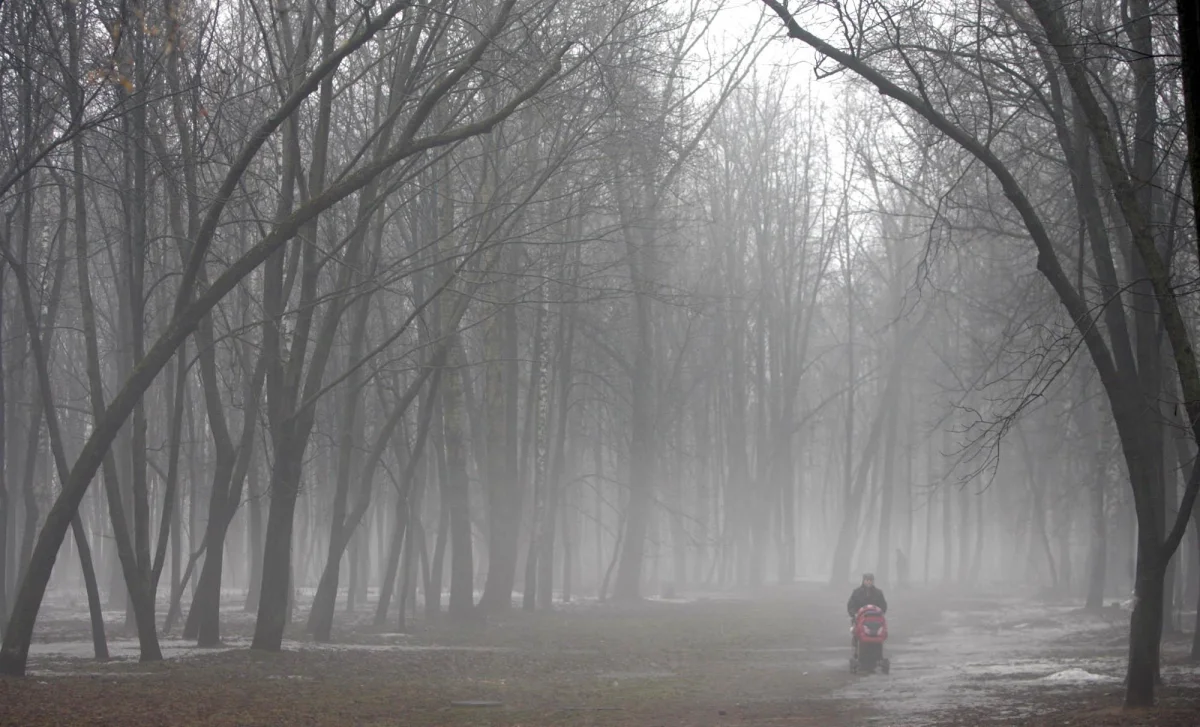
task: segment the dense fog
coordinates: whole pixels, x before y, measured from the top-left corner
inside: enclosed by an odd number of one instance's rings
[[[6,620],[0,672],[23,675],[40,606],[53,595],[89,612],[97,650],[105,645],[103,611],[121,611],[145,661],[159,658],[162,635],[218,645],[231,608],[253,615],[253,650],[279,651],[286,635],[330,642],[341,612],[370,613],[373,625],[403,631],[425,621],[476,626],[507,612],[815,583],[832,586],[831,612],[867,571],[890,593],[949,586],[961,593],[1007,591],[1095,610],[1131,603],[1128,704],[1152,703],[1161,636],[1188,628],[1200,594],[1200,547],[1194,513],[1200,384],[1195,352],[1197,231],[1195,23],[1164,2],[773,2],[582,0],[63,2],[0,3],[0,367],[0,615]]]

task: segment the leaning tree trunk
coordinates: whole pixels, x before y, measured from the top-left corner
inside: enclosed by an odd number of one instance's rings
[[[331,533],[326,564],[322,573],[307,627],[317,641],[330,641],[338,582],[338,564],[369,507],[375,473],[396,428],[430,376],[429,389],[436,392],[441,378],[441,365],[445,357],[444,347],[434,355],[434,367],[426,367],[410,385],[398,401],[385,424],[380,430],[359,475],[360,482],[353,511],[343,515],[343,525]],[[408,499],[415,468],[419,461],[432,419],[431,407],[424,406],[418,426],[417,439],[402,476],[398,496],[401,510]],[[381,594],[380,612],[385,619],[387,605]]]
[[[67,256],[61,255],[62,262],[56,272],[57,279],[52,291],[52,297],[48,308],[45,334],[40,333],[25,267],[14,267],[14,273],[18,286],[30,348],[33,355],[39,394],[43,404],[47,429],[59,481],[64,483],[68,475],[68,466],[51,388],[47,351],[52,349],[51,335],[59,299],[58,290]],[[105,660],[109,657],[98,585],[94,570],[94,565],[82,520],[76,511],[69,523],[77,546],[86,589],[95,657],[99,660]],[[153,617],[151,612],[149,630],[143,628],[145,621],[139,621],[139,635],[142,660],[154,660],[158,651],[157,639],[153,631]],[[141,600],[139,615],[145,618],[145,601]],[[118,539],[119,547],[128,547],[128,540]],[[76,181],[77,191],[83,190],[80,176]],[[31,557],[29,564],[30,569],[35,565]],[[34,523],[27,523],[27,527],[33,527]],[[25,465],[32,466],[31,460]]]
[[[134,544],[130,542],[113,456],[110,450],[103,458],[103,480],[111,517],[117,553],[132,602],[143,660],[157,660],[162,658],[155,630],[154,595],[150,581],[150,564],[144,570],[139,566]],[[88,384],[94,419],[99,421],[105,410],[95,311],[90,290],[91,273],[88,263],[88,246],[82,166],[82,147],[76,153],[77,169],[75,183],[76,225],[75,255],[80,311],[84,332]],[[68,479],[68,465],[64,454],[55,454],[60,481],[66,483]],[[77,510],[70,521],[79,543],[82,531]],[[46,412],[48,428],[57,430],[57,416],[49,407]],[[46,402],[52,401],[47,371],[41,392]],[[23,298],[27,297],[27,281],[19,281]],[[52,446],[56,434],[51,434]]]
[[[216,445],[216,455],[210,494],[209,515],[204,537],[207,554],[196,586],[184,631],[184,638],[196,638],[200,646],[214,646],[220,643],[220,598],[225,542],[229,527],[239,507],[246,477],[253,462],[260,404],[268,363],[260,356],[251,375],[244,383],[242,429],[236,451],[229,436],[219,392],[214,359],[212,355],[213,344],[210,319],[198,327],[201,375],[210,426]]]
[[[362,358],[365,342],[367,316],[369,312],[369,295],[364,295],[362,299],[355,301],[356,317],[353,327],[347,366],[352,367],[345,382],[338,442],[334,492],[326,562],[311,609],[307,625],[308,632],[317,634],[317,641],[329,641],[340,578],[340,565],[344,550],[351,537],[347,530],[347,504],[350,493],[351,480],[355,473],[356,453],[364,434],[364,424],[360,406],[362,372],[355,364]],[[387,429],[378,435],[375,447],[385,446],[391,432]],[[348,603],[354,600],[353,588],[348,595]],[[391,417],[398,419],[402,412]],[[365,486],[370,487],[369,480]]]
[[[266,139],[337,65],[347,56],[359,49],[394,18],[408,4],[399,0],[368,21],[362,31],[343,44],[304,79],[302,86],[285,101],[279,112],[264,120],[239,153],[237,160],[224,177],[222,185],[194,241],[193,254],[181,280],[171,321],[94,425],[41,529],[26,578],[22,578],[0,651],[0,674],[24,675],[36,618],[49,581],[58,550],[89,486],[138,398],[142,397],[185,338],[192,333],[199,319],[210,311],[241,280],[292,237],[302,225],[318,213],[356,191],[385,167],[381,164],[341,180],[329,194],[314,199],[272,229],[265,238],[231,264],[214,283],[193,299],[197,268],[203,263],[227,200]],[[538,91],[560,70],[556,63],[520,98],[481,125],[461,127],[458,139],[476,135],[478,128],[489,129],[510,113],[512,108]],[[387,166],[412,155],[412,148],[402,147],[389,157]],[[446,144],[439,138],[434,145]]]
[[[373,622],[375,628],[380,629],[385,626],[388,612],[398,576],[403,545],[408,529],[408,504],[410,500],[409,491],[396,495],[394,524],[383,568],[379,596]],[[403,610],[403,599],[399,599],[401,603],[401,610]]]

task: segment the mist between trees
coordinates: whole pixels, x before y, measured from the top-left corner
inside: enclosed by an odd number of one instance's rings
[[[157,634],[177,630],[205,645],[220,642],[222,589],[238,591],[257,618],[253,648],[278,651],[289,623],[330,641],[335,609],[373,610],[379,626],[415,617],[475,622],[485,613],[583,598],[632,600],[689,587],[729,588],[816,578],[840,587],[864,569],[887,585],[1020,583],[1097,609],[1134,591],[1128,703],[1152,702],[1160,634],[1200,597],[1200,542],[1191,528],[1200,381],[1190,340],[1197,320],[1195,207],[1194,8],[1149,2],[855,3],[794,7],[768,0],[746,24],[745,5],[584,0],[158,3],[83,0],[0,4],[0,213],[0,367],[0,610],[7,617],[0,671],[21,675],[46,589],[86,590],[98,657],[106,650],[102,608],[126,609],[146,659],[161,658]],[[817,50],[817,67],[766,62],[796,45]],[[297,589],[316,589],[309,612],[294,611]]]

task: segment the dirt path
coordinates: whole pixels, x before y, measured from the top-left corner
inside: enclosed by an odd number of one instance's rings
[[[1086,613],[1076,606],[1050,605],[1022,599],[949,595],[940,599],[942,610],[935,624],[920,624],[892,646],[893,671],[888,679],[858,679],[836,692],[835,696],[874,704],[880,712],[866,719],[864,724],[909,725],[1143,725],[1200,725],[1200,668],[1187,662],[1183,639],[1169,640],[1164,646],[1162,709],[1134,715],[1121,711],[1129,612],[1118,607],[1099,613]],[[895,599],[893,622],[903,622],[904,596]]]
[[[36,645],[26,680],[0,680],[0,724],[145,725],[613,725],[847,725],[1020,724],[1073,700],[1118,691],[1124,615],[1115,613],[1111,622],[1084,619],[1070,610],[924,593],[889,594],[891,676],[853,677],[847,672],[848,634],[843,596],[815,585],[769,589],[750,598],[709,597],[677,602],[648,602],[630,607],[588,604],[533,615],[517,612],[474,629],[433,628],[410,634],[380,633],[341,613],[335,645],[316,645],[294,630],[281,655],[249,652],[249,620],[231,618],[227,649],[201,652],[185,642],[166,640],[167,662],[139,665],[133,641],[114,641],[115,661],[98,665],[87,659],[87,643],[55,641]],[[76,633],[67,618],[47,621],[38,631],[45,639]],[[1188,675],[1181,667],[1170,667],[1168,679]]]

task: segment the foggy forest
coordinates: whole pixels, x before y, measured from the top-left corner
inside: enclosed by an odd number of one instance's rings
[[[1144,724],[1200,724],[1200,364],[1193,339],[1200,327],[1200,8],[1188,0],[216,0],[0,0],[0,724],[799,724]],[[883,673],[872,676],[858,602],[842,603],[866,576],[887,594]]]

